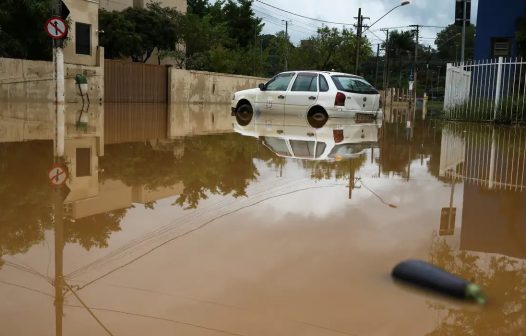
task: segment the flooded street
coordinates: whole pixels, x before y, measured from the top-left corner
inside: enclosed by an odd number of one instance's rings
[[[67,104],[64,149],[68,177],[62,190],[52,187],[47,175],[54,163],[55,134],[53,105],[12,104],[0,110],[0,335],[438,335],[522,335],[526,329],[526,180],[526,128],[420,120],[410,130],[404,120],[384,124],[332,118],[321,129],[312,128],[304,117],[254,114],[245,118],[232,117],[229,105],[93,104],[89,108]],[[389,273],[399,261],[416,258],[426,260],[480,285],[489,297],[486,306],[455,300],[394,282]]]

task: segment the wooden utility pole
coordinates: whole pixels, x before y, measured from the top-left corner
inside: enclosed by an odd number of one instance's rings
[[[367,27],[363,25],[363,20],[366,19],[370,19],[367,17],[363,17],[361,8],[359,8],[358,15],[359,16],[354,18],[357,19],[357,25],[355,26],[357,31],[356,35],[357,35],[355,60],[355,74],[359,76],[359,61],[360,55],[361,41],[363,29]]]

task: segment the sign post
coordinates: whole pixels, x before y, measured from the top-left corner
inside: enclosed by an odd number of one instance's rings
[[[47,33],[53,39],[53,55],[54,69],[55,91],[56,115],[55,145],[54,152],[56,158],[64,157],[65,120],[64,111],[65,94],[64,69],[63,40],[67,37],[68,29],[66,19],[69,14],[69,10],[65,4],[60,0],[53,0],[53,16],[47,20],[44,27]]]

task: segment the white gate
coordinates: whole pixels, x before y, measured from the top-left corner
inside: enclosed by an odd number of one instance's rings
[[[444,101],[444,110],[450,111],[456,107],[461,105],[465,103],[469,100],[471,83],[471,71],[464,70],[464,67],[453,66],[452,64],[447,64],[446,83],[446,87]]]

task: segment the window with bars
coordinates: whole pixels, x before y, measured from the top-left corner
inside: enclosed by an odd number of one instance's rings
[[[503,57],[511,57],[512,47],[511,39],[509,38],[494,38],[492,41],[492,58]]]

